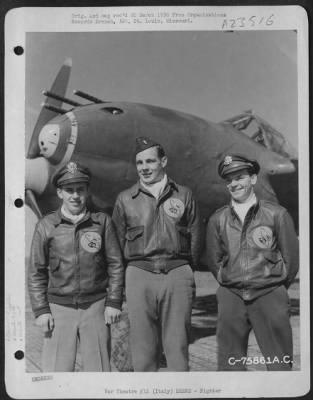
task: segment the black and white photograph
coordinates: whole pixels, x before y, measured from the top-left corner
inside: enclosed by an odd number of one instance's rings
[[[309,289],[309,228],[308,31],[306,11],[299,6],[254,7],[119,7],[27,8],[13,9],[6,15],[5,66],[6,259],[5,264],[5,369],[7,392],[14,398],[154,398],[294,397],[306,394],[310,390]]]

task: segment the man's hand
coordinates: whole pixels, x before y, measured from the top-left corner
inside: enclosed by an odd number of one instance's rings
[[[104,315],[105,323],[108,325],[118,322],[120,318],[121,312],[121,311],[115,308],[108,306],[106,307],[105,308]]]
[[[51,313],[46,313],[37,317],[35,323],[36,321],[36,325],[40,327],[40,328],[44,334],[50,333],[53,331],[54,327],[54,320]]]

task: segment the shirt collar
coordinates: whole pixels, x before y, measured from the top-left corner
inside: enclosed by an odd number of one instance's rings
[[[139,180],[131,189],[131,194],[132,198],[133,198],[137,197],[140,191],[147,194],[151,195],[141,184]],[[167,183],[165,187],[164,191],[169,187],[174,189],[174,190],[178,191],[178,187],[175,181],[173,180],[169,177],[167,177]]]
[[[252,192],[248,199],[243,203],[238,203],[231,199],[232,206],[235,210],[237,206],[240,207],[247,207],[249,208],[256,204],[257,200],[256,196],[254,192]]]
[[[143,182],[140,183],[143,188],[147,191],[151,193],[154,197],[159,198],[160,196],[164,191],[167,184],[167,176],[168,175],[164,174],[163,178],[159,181],[151,185],[147,185]]]
[[[260,207],[260,204],[258,199],[256,196],[256,203],[253,204],[249,210],[250,214],[251,212],[254,217],[256,215]],[[237,214],[233,206],[232,201],[231,201],[229,205],[230,211],[233,217],[234,217],[238,218]]]
[[[68,222],[72,222],[63,215],[61,211],[61,206],[55,213],[55,224],[56,226],[62,223],[62,221]],[[85,216],[79,222],[87,221],[87,220],[91,219],[93,222],[98,223],[100,222],[98,217],[97,214],[98,213],[94,213],[87,209]]]
[[[62,216],[69,220],[74,222],[75,223],[82,220],[85,216],[87,211],[85,207],[83,211],[82,209],[82,212],[76,215],[73,215],[66,210],[64,206],[61,206],[61,212]]]

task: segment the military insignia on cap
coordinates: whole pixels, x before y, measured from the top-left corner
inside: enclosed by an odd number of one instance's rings
[[[99,251],[101,249],[102,241],[100,234],[97,232],[85,232],[82,236],[80,242],[84,250],[90,253],[95,253]]]
[[[226,156],[224,160],[224,166],[227,166],[231,164],[232,162],[233,161],[231,156]]]
[[[73,174],[77,173],[78,169],[78,167],[76,163],[74,162],[70,162],[67,166],[67,171],[72,174]]]
[[[164,204],[164,209],[166,213],[170,216],[174,218],[178,218],[182,217],[183,214],[185,209],[183,202],[179,199],[175,198],[171,198],[167,200],[166,200]]]
[[[268,249],[271,248],[273,241],[273,234],[272,229],[267,226],[259,226],[253,231],[252,236],[254,243],[259,247],[264,249]]]
[[[138,154],[138,153],[147,149],[151,147],[159,145],[155,141],[147,137],[137,137],[136,140],[136,146],[135,153]]]

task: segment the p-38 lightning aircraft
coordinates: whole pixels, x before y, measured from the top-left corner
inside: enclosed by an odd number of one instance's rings
[[[51,176],[55,169],[71,160],[80,162],[89,167],[93,175],[91,190],[93,194],[92,200],[95,205],[106,210],[112,210],[117,194],[138,180],[134,161],[135,141],[136,136],[147,136],[163,145],[169,159],[168,166],[168,173],[174,180],[191,188],[199,204],[203,219],[207,218],[219,207],[228,202],[229,197],[225,185],[217,173],[217,162],[227,153],[245,154],[258,160],[261,166],[261,170],[256,189],[257,194],[261,197],[273,201],[277,201],[277,197],[270,182],[270,177],[290,176],[295,173],[295,166],[289,157],[264,146],[240,130],[240,124],[235,120],[213,123],[189,114],[151,105],[126,102],[112,102],[100,99],[80,91],[73,91],[76,96],[88,104],[84,104],[65,97],[72,64],[71,59],[67,59],[61,68],[50,90],[43,92],[46,98],[35,126],[29,146],[26,163],[26,188],[25,197],[27,205],[33,210],[38,217],[58,207],[58,200],[50,180]],[[297,211],[290,210],[297,224]]]

